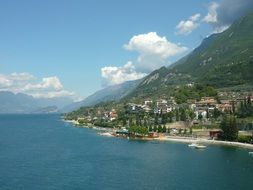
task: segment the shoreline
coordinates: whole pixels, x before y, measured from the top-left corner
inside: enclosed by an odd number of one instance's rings
[[[200,138],[183,137],[175,136],[160,136],[156,138],[150,138],[146,137],[142,138],[132,138],[130,139],[139,140],[143,140],[166,141],[176,142],[187,143],[200,143],[212,145],[220,145],[225,146],[236,147],[240,148],[249,149],[253,150],[253,144],[242,143],[238,142],[230,141],[225,141],[215,140]],[[95,130],[101,131],[102,133],[98,133],[98,135],[102,136],[113,137],[120,137],[113,134],[113,129],[109,129],[97,126],[93,126],[91,127],[83,125],[79,125],[79,124],[77,121],[73,120],[64,120],[65,122],[72,123],[75,127],[84,128],[91,128]],[[103,135],[104,132],[107,135]]]
[[[153,140],[164,141],[178,142],[187,143],[200,143],[212,145],[221,145],[226,146],[237,147],[247,149],[252,149],[253,151],[253,144],[242,143],[238,142],[228,141],[212,140],[200,138],[195,138],[193,139],[189,137],[179,137],[168,136],[164,137],[159,137]]]

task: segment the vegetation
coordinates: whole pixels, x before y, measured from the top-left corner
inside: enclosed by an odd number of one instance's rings
[[[213,97],[217,98],[217,90],[214,88],[210,86],[198,83],[192,86],[182,86],[176,89],[174,93],[173,94],[174,97],[176,97],[176,101],[178,104],[187,103],[187,100],[191,99],[195,100],[199,100],[203,97]]]
[[[222,128],[223,133],[221,138],[224,140],[233,141],[237,141],[238,137],[238,130],[236,122],[236,120],[235,116],[230,115],[229,117],[226,115],[224,115],[223,119],[220,125],[221,130]]]
[[[252,143],[253,139],[252,140],[252,136],[246,135],[239,135],[238,138],[238,142],[247,143]]]
[[[253,66],[252,68],[253,60],[252,56],[253,48],[252,44],[253,40],[252,34],[248,31],[251,31],[253,27],[253,14],[251,13],[236,22],[227,30],[223,32],[218,34],[214,34],[204,40],[201,45],[197,48],[190,54],[179,61],[174,65],[174,69],[182,73],[186,73],[197,79],[195,81],[200,81],[205,83],[219,88],[245,84],[252,84],[253,80]]]
[[[241,101],[241,104],[237,114],[239,118],[245,118],[253,116],[253,106],[249,95],[246,100],[246,97],[242,103]]]
[[[136,136],[140,135],[138,136],[144,136],[148,134],[148,128],[146,127],[134,125],[128,128],[130,129],[128,131],[132,134]]]

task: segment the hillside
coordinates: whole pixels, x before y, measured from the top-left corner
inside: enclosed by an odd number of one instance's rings
[[[195,49],[195,50],[172,65],[168,68],[164,67],[154,71],[143,79],[143,80],[129,95],[124,98],[125,101],[134,100],[139,101],[143,98],[159,98],[172,96],[178,91],[177,88],[182,85],[187,86],[191,85],[191,83],[195,83],[212,86],[216,88],[220,88],[240,86],[240,90],[244,86],[249,86],[253,85],[253,13],[248,15],[235,22],[225,31],[218,34],[214,34],[203,40],[200,46]]]
[[[253,84],[253,16],[253,12],[235,22],[224,32],[218,34],[214,34],[204,40],[201,45],[188,55],[177,62],[171,67],[178,72],[186,73],[197,79],[197,81],[202,81],[210,85],[217,87],[225,87],[238,85],[245,84]]]
[[[127,96],[124,98],[125,100],[130,99],[139,99],[153,97],[157,98],[162,97],[165,95],[168,96],[173,90],[171,89],[177,88],[178,85],[187,84],[193,82],[192,77],[189,75],[176,72],[165,67],[163,67],[159,69],[154,71],[143,79],[141,83]]]

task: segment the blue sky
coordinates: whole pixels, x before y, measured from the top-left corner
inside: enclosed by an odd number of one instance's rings
[[[228,0],[219,0],[215,1],[203,0],[188,1],[184,0],[130,0],[126,1],[112,0],[103,1],[93,0],[72,0],[45,0],[41,1],[27,0],[0,1],[0,90],[9,90],[15,92],[22,92],[36,96],[64,96],[85,97],[106,86],[144,76],[154,69],[163,65],[168,65],[188,53],[199,44],[207,36],[216,31],[223,30],[232,22],[219,22],[223,19],[219,17],[226,7]],[[239,13],[245,11],[246,7],[235,6],[235,11]],[[235,0],[233,5],[240,2],[252,4],[249,0]],[[171,48],[178,50],[171,53]]]

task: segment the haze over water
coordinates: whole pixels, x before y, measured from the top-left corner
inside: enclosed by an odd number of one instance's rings
[[[70,124],[63,122],[59,115],[0,115],[0,189],[23,189],[27,190],[40,189],[46,190],[57,189],[65,190],[70,189],[164,189],[244,189],[252,189],[253,169],[253,156],[248,155],[248,150],[243,149],[219,146],[209,146],[204,150],[197,150],[189,148],[187,144],[179,143],[148,141],[134,141],[123,139],[98,136],[94,130],[74,127]]]

